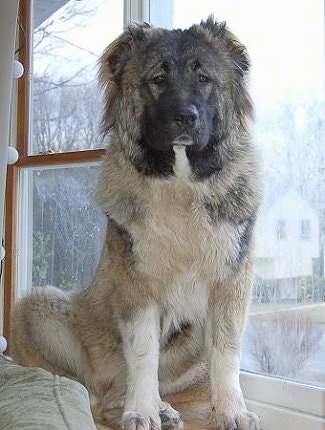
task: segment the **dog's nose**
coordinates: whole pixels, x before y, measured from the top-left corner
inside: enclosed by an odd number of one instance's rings
[[[174,116],[174,120],[178,125],[183,126],[193,126],[197,122],[199,115],[199,114],[198,110],[196,106],[192,104],[188,105],[181,106],[178,110],[177,109]]]

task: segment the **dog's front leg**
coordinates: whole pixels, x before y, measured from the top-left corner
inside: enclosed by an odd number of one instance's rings
[[[252,278],[251,264],[247,263],[243,265],[239,272],[231,278],[216,284],[211,294],[209,304],[209,315],[207,323],[207,342],[209,346],[211,364],[211,395],[212,411],[216,429],[221,430],[259,430],[260,426],[258,417],[247,410],[245,404],[239,381],[240,359],[240,342],[245,320],[246,311],[249,303]]]
[[[159,355],[159,338],[160,334],[159,323],[159,313],[157,307],[153,305],[138,311],[135,315],[131,315],[129,319],[121,322],[120,327],[123,343],[124,352],[128,370],[127,389],[124,412],[122,420],[123,424],[123,428],[128,430],[157,429],[161,428],[159,413],[160,398],[159,391],[158,375]]]
[[[158,372],[159,358],[160,319],[158,310],[156,306],[152,306],[139,310],[135,315],[120,323],[120,328],[122,336],[124,352],[127,364],[128,370],[127,388],[124,411],[122,419],[122,425],[124,430],[156,430],[161,429],[161,421],[160,414],[164,417],[164,421],[181,428],[181,422],[179,414],[169,405],[161,400],[159,392]]]

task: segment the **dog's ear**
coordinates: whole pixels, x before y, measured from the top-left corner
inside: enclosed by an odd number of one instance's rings
[[[124,32],[120,37],[110,44],[107,50],[104,54],[102,58],[102,67],[106,68],[112,78],[117,78],[121,73],[130,55],[131,49],[132,38],[129,32]]]
[[[235,67],[235,71],[239,76],[243,77],[249,72],[250,68],[250,60],[245,46],[240,43],[231,32],[227,30],[224,37],[228,52],[233,61]]]
[[[147,23],[130,25],[119,37],[112,42],[104,52],[100,60],[101,77],[103,75],[109,76],[114,79],[119,79],[125,65],[129,59],[132,52],[133,47],[135,43],[142,40],[145,36],[145,29],[151,28]]]
[[[217,22],[211,14],[206,21],[201,21],[200,27],[206,30],[211,34],[213,38],[224,42],[227,51],[233,61],[235,66],[235,70],[240,76],[244,76],[248,72],[250,68],[250,61],[246,49],[236,38],[227,27],[225,22]]]
[[[231,88],[235,110],[238,114],[241,124],[245,129],[247,126],[247,120],[253,117],[253,108],[251,100],[247,90],[246,78],[250,67],[250,61],[245,46],[241,44],[231,31],[227,27],[225,22],[217,22],[211,14],[207,20],[200,23],[199,28],[203,31],[210,42],[215,46],[216,52],[221,51],[230,59],[233,66],[234,73]]]
[[[101,56],[99,64],[99,70],[98,77],[104,91],[104,110],[101,128],[103,134],[106,134],[113,125],[115,121],[114,115],[115,109],[112,107],[119,93],[120,83],[124,68],[128,61],[137,42],[144,39],[146,30],[151,27],[147,24],[131,25],[116,39],[111,43]]]

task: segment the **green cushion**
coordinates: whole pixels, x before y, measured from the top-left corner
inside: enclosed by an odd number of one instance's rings
[[[92,418],[87,390],[80,384],[67,378],[54,375],[42,369],[25,367],[12,363],[0,355],[0,430],[97,430]]]

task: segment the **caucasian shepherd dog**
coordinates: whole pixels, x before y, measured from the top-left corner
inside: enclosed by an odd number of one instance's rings
[[[52,287],[37,289],[17,304],[13,312],[11,345],[13,357],[20,363],[40,367],[81,381],[95,397],[94,415],[105,421],[109,429],[144,430],[172,428],[234,430],[260,430],[259,418],[247,411],[239,383],[239,359],[240,341],[252,287],[252,236],[261,193],[258,160],[248,132],[248,124],[252,114],[252,106],[247,89],[249,62],[245,48],[224,25],[211,18],[186,30],[168,30],[142,25],[131,26],[107,48],[100,61],[100,79],[104,89],[103,133],[110,131],[110,141],[97,189],[97,201],[109,220],[106,239],[95,277],[88,289],[68,294]]]

